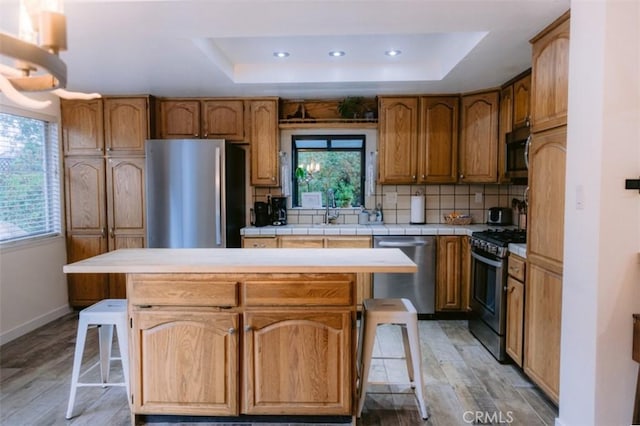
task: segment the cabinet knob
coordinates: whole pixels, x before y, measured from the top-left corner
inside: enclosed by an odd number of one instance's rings
[[[229,328],[228,332],[231,336],[232,335],[236,332],[236,329],[232,327],[230,328]]]
[[[199,136],[197,132],[196,134],[195,132],[194,137],[198,137]]]
[[[459,176],[460,179],[463,179],[464,178],[464,174],[462,172]]]
[[[416,175],[413,175],[412,178],[413,181],[416,181]]]
[[[110,237],[113,238],[115,237],[114,229],[112,226],[110,229]]]
[[[246,325],[244,329],[245,332],[249,332],[253,330],[252,326],[248,325]]]
[[[272,176],[271,179],[273,181],[277,180],[276,179],[275,176]]]
[[[106,228],[103,227],[101,230],[101,236],[104,238],[106,235]]]
[[[203,135],[204,138],[207,138],[208,137],[208,133],[205,132]]]
[[[422,178],[423,180],[427,178],[426,177],[423,173],[421,176],[421,180]]]
[[[109,151],[112,151],[112,149],[113,148],[109,147],[108,146],[107,151],[111,152]]]

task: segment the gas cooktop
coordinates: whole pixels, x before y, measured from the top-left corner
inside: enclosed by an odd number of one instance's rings
[[[526,230],[508,229],[489,229],[485,231],[479,231],[471,233],[473,238],[491,243],[501,247],[505,247],[512,243],[526,243]]]

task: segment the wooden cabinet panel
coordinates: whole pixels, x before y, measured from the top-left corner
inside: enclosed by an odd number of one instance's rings
[[[513,83],[513,128],[528,127],[530,126],[530,107],[531,85],[531,74],[528,74]]]
[[[279,237],[279,248],[324,248],[324,237],[320,236],[288,236],[286,237]]]
[[[507,183],[510,181],[506,176],[506,134],[513,130],[513,106],[514,102],[513,85],[509,85],[501,90],[500,95],[500,106],[498,146],[498,175],[500,183]]]
[[[418,181],[422,183],[455,183],[457,179],[458,143],[459,97],[420,97],[420,129],[418,147]]]
[[[238,314],[213,312],[157,311],[133,310],[132,341],[136,356],[132,357],[132,373],[140,375],[132,380],[135,385],[132,390],[133,406],[137,413],[212,415],[235,415],[239,413],[237,396],[238,388]]]
[[[278,156],[279,150],[278,127],[278,104],[277,100],[253,100],[249,102],[250,143],[251,163],[251,184],[258,186],[279,186],[279,173]]]
[[[60,103],[61,111],[62,133],[63,151],[64,155],[94,155],[104,153],[103,109],[103,99],[87,100],[69,100],[61,99]]]
[[[90,233],[102,235],[106,232],[106,225],[105,164],[102,157],[81,158],[70,157],[65,159],[65,181],[66,227],[67,233]]]
[[[462,307],[461,295],[462,271],[461,263],[462,247],[462,237],[456,236],[439,236],[437,240],[437,269],[436,274],[437,278],[436,291],[436,311],[453,310],[460,310]]]
[[[522,367],[523,355],[524,310],[524,284],[512,277],[508,277],[507,281],[506,306],[506,352],[513,360],[517,365]]]
[[[471,309],[470,305],[471,293],[471,248],[468,235],[461,238],[461,265],[460,263],[461,271],[461,309],[464,311],[470,311]]]
[[[240,99],[238,100],[205,100],[202,104],[202,113],[203,117],[202,128],[202,138],[223,139],[233,141],[245,141],[245,136],[244,101]]]
[[[200,100],[162,100],[159,102],[158,137],[162,139],[198,138],[200,134]]]
[[[110,250],[115,249],[113,239],[122,234],[138,234],[144,237],[146,228],[145,223],[145,185],[144,180],[145,158],[108,158],[107,163],[107,192],[108,220],[110,243]]]
[[[542,133],[533,133],[529,154],[529,193],[527,237],[527,258],[539,264],[545,264],[547,268],[552,268],[560,274],[563,256],[564,213],[565,177],[566,147],[566,127],[562,126]]]
[[[569,11],[532,40],[532,70],[531,93],[532,131],[536,132],[567,124],[568,93],[569,39],[570,28]]]
[[[201,274],[132,274],[130,277],[131,285],[135,285],[136,293],[130,296],[130,304],[135,305],[176,306],[201,306],[234,307],[239,304],[238,291],[238,281],[230,280],[229,275]]]
[[[524,259],[513,254],[508,257],[508,274],[512,276],[517,280],[524,282],[525,280],[525,276],[526,264]]]
[[[242,248],[278,248],[278,239],[275,237],[266,237],[262,238],[250,237],[242,237]]]
[[[530,377],[549,395],[554,402],[558,403],[559,393],[560,350],[561,332],[562,284],[562,276],[548,271],[528,261],[525,297],[525,328],[524,371]]]
[[[327,248],[371,248],[371,237],[367,236],[342,236],[340,237],[326,237],[325,243]]]
[[[67,278],[70,305],[80,307],[88,306],[98,301],[108,297],[109,288],[108,281],[108,276],[105,274],[69,274]],[[75,235],[68,235],[66,240],[67,250],[67,259],[69,263],[75,262],[99,255],[107,251],[107,244],[106,237],[100,234],[79,234]]]
[[[148,115],[149,99],[146,97],[133,97],[131,98],[104,98],[104,122],[105,142],[106,150],[112,154],[144,154],[144,141],[149,138],[149,120]]]
[[[418,97],[403,97],[399,98],[389,97],[379,97],[379,122],[378,126],[379,140],[379,183],[387,184],[416,182],[417,177],[417,154],[418,132]]]
[[[486,183],[497,182],[498,123],[499,105],[499,91],[494,91],[462,96],[461,107],[461,132],[459,146],[459,181],[470,183]]]
[[[145,235],[115,235],[115,237],[110,238],[109,245],[113,250],[129,248],[145,248]],[[126,290],[126,274],[109,274],[109,298],[123,299],[127,297]]]
[[[323,312],[294,310],[285,312],[244,312],[245,331],[244,336],[244,403],[243,411],[247,414],[290,414],[313,415],[329,414],[334,415],[350,415],[352,400],[352,344],[351,340],[352,312],[327,310]]]
[[[243,304],[249,306],[284,306],[288,305],[305,306],[319,306],[323,305],[346,306],[353,304],[355,283],[350,275],[332,276],[330,281],[311,274],[301,274],[297,276],[287,276],[280,279],[276,278],[270,281],[260,280],[246,280],[243,285]]]

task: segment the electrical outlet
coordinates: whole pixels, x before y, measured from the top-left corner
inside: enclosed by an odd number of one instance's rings
[[[397,192],[389,192],[385,194],[385,204],[389,205],[393,205],[397,204]]]
[[[475,195],[474,202],[478,204],[483,202],[483,194],[480,192],[476,192]]]

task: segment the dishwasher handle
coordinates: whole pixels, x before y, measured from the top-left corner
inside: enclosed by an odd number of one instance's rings
[[[399,242],[385,241],[381,241],[378,243],[378,247],[389,247],[393,248],[412,247],[416,247],[428,245],[428,242],[424,241]]]

